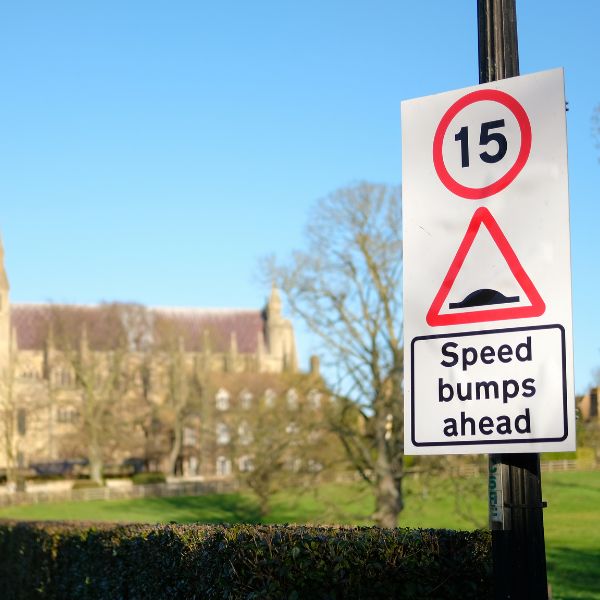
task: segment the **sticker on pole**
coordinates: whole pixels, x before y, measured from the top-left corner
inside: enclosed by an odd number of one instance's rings
[[[514,319],[541,316],[545,310],[545,304],[533,283],[525,271],[518,258],[490,211],[483,207],[476,210],[470,222],[465,235],[426,316],[427,323],[431,326],[452,325]],[[486,285],[486,281],[493,281],[496,287],[499,281],[504,288],[498,289]],[[463,269],[471,272],[466,276],[461,276]],[[490,239],[483,238],[486,231]]]

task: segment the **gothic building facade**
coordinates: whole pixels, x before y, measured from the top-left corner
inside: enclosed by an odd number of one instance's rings
[[[3,251],[0,246],[0,471],[46,469],[61,463],[100,462],[104,467],[138,460],[148,468],[195,475],[224,475],[251,470],[262,410],[280,411],[280,428],[292,436],[305,421],[310,408],[313,418],[322,410],[318,362],[312,361],[312,373],[299,373],[293,326],[283,315],[280,294],[274,286],[264,309],[250,310],[186,308],[154,308],[128,304],[104,304],[93,306],[38,304],[11,304]]]

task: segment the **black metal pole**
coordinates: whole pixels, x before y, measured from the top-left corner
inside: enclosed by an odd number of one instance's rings
[[[539,453],[525,454],[503,454],[490,456],[489,495],[490,503],[490,525],[492,529],[492,545],[494,588],[494,599],[499,600],[548,600],[540,461]],[[479,82],[484,83],[519,75],[519,62],[516,17],[516,0],[478,0]]]
[[[516,16],[516,0],[478,0],[479,82],[485,83],[519,75],[519,61]]]

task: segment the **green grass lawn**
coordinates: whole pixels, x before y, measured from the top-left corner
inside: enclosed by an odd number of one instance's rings
[[[549,578],[555,599],[600,600],[600,472],[545,473],[543,481],[544,498],[549,504],[544,514]],[[151,498],[123,501],[97,501],[23,506],[0,509],[0,518],[108,521],[234,523],[245,522],[256,523],[261,522],[257,505],[250,494],[220,494],[207,496],[175,498]],[[487,512],[485,481],[472,481],[468,491],[457,496],[454,481],[437,482],[425,487],[412,482],[406,487],[406,508],[402,514],[400,524],[409,527],[468,529],[486,526]],[[271,512],[264,521],[272,523],[309,523],[372,524],[369,516],[374,508],[368,489],[359,484],[323,485],[310,491],[281,493],[274,498]]]

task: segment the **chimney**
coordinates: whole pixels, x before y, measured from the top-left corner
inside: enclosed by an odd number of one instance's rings
[[[316,355],[311,355],[310,358],[310,376],[316,378],[320,377],[320,360],[318,356]]]

